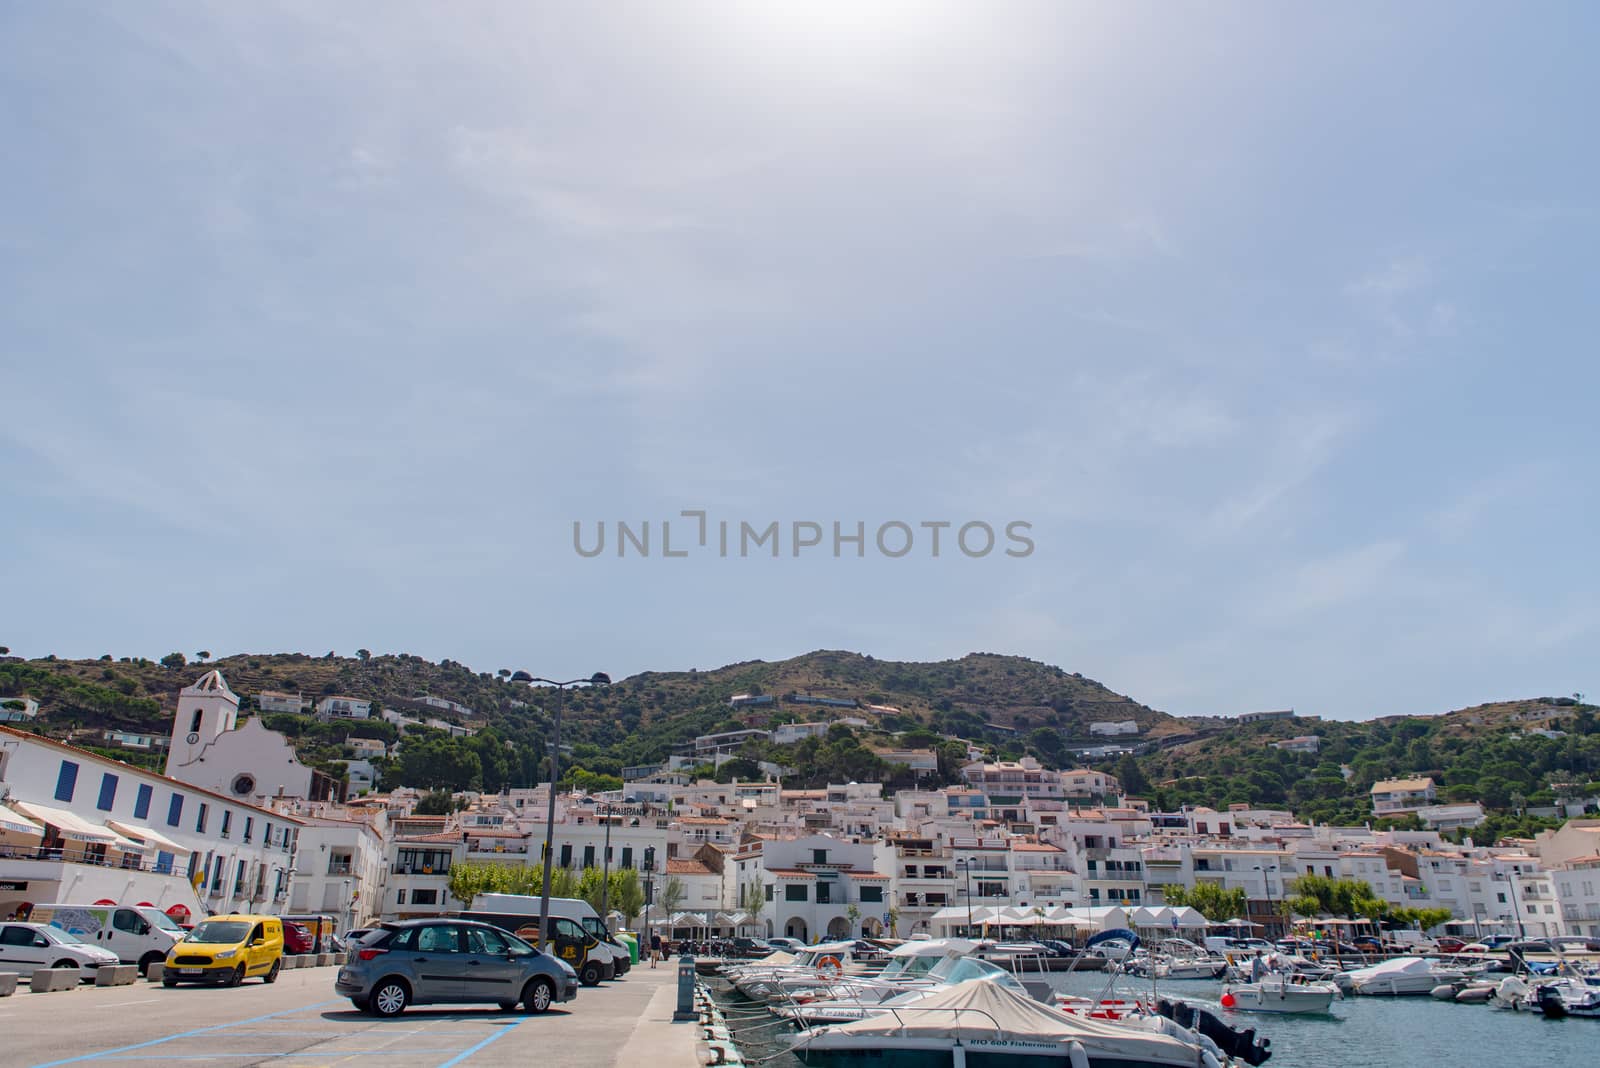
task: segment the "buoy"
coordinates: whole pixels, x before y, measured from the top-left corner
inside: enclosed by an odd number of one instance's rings
[[[1231,992],[1223,994],[1220,1000],[1221,1005],[1225,1008],[1234,1008],[1237,1003],[1235,996]]]

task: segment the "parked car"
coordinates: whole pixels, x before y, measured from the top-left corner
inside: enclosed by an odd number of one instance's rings
[[[1468,943],[1461,939],[1451,936],[1441,936],[1435,940],[1439,952],[1451,954],[1461,952]]]
[[[1557,949],[1563,952],[1573,952],[1586,953],[1600,952],[1600,938],[1577,936],[1557,936],[1549,940]]]
[[[766,941],[744,937],[736,937],[730,940],[733,949],[738,956],[746,958],[758,958],[766,956],[774,950]]]
[[[314,940],[310,931],[302,924],[292,921],[283,921],[284,953],[291,955],[307,955],[314,953]]]
[[[1494,952],[1517,940],[1515,936],[1504,934],[1496,934],[1484,938],[1476,942],[1468,944],[1462,948],[1462,952],[1475,953]]]
[[[483,922],[443,919],[386,922],[358,946],[336,977],[335,989],[361,1011],[392,1018],[414,1004],[493,1002],[508,1012],[520,1003],[527,1013],[541,1013],[576,996],[579,984],[576,970],[557,957],[541,951],[516,936]]]
[[[365,927],[361,928],[355,928],[345,932],[339,939],[346,950],[354,949],[360,941],[373,932],[376,928]]]
[[[795,953],[804,948],[805,944],[797,939],[786,937],[771,937],[766,940],[773,950]]]
[[[120,963],[117,954],[84,941],[68,931],[42,923],[30,922],[9,922],[0,927],[0,971],[10,971],[27,978],[38,968],[80,968],[91,981],[98,967]]]
[[[1273,952],[1275,948],[1274,944],[1265,939],[1257,937],[1248,937],[1246,938],[1235,938],[1229,940],[1229,950],[1246,952],[1252,954],[1257,951],[1265,953]]]
[[[1349,943],[1364,953],[1374,954],[1385,952],[1387,947],[1379,938],[1369,935],[1354,936]],[[1399,942],[1390,944],[1398,946]]]
[[[163,985],[169,988],[185,981],[237,986],[249,977],[257,977],[269,984],[275,982],[281,968],[284,945],[283,921],[276,917],[244,914],[212,916],[199,924],[169,951],[162,975]]]
[[[1061,959],[1069,959],[1077,956],[1079,952],[1075,947],[1065,941],[1054,939],[1039,939],[1038,942],[1047,950],[1049,957]]]

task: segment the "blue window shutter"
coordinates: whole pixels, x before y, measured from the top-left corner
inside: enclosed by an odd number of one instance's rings
[[[149,811],[153,795],[153,787],[148,784],[140,784],[137,791],[134,812],[135,818],[142,819],[148,818]]]
[[[183,796],[175,793],[171,797],[167,821],[169,826],[178,827],[182,816],[183,806]]]
[[[58,776],[58,780],[54,796],[57,800],[70,802],[72,800],[79,766],[74,762],[62,760]]]
[[[99,810],[108,812],[113,809],[118,781],[118,777],[110,773],[104,773],[102,779],[97,804]]]

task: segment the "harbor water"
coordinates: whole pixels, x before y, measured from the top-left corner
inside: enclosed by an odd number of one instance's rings
[[[1253,1027],[1272,1042],[1272,1057],[1263,1068],[1531,1068],[1576,1068],[1600,1065],[1600,1019],[1545,1020],[1543,1016],[1440,1001],[1427,997],[1351,997],[1335,1001],[1328,1015],[1300,1016],[1232,1012],[1219,1007],[1223,984],[1213,981],[1163,982],[1157,987],[1160,996],[1208,1008],[1234,1027]],[[742,998],[719,979],[711,984],[718,1001],[734,1010],[729,1020],[747,1064],[766,1058],[767,1068],[798,1068],[800,1061],[784,1054],[793,1032],[769,1016],[753,1013],[759,1006]],[[1055,973],[1044,977],[1059,991],[1090,997],[1101,997],[1111,977],[1103,973],[1079,975]],[[1150,981],[1118,978],[1115,997],[1149,996]]]

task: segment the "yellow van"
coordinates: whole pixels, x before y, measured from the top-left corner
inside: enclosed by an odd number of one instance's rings
[[[168,952],[163,971],[163,985],[169,988],[185,981],[206,982],[237,986],[247,977],[259,977],[266,983],[274,983],[280,971],[283,946],[283,930],[280,918],[257,915],[219,915],[203,920]]]

